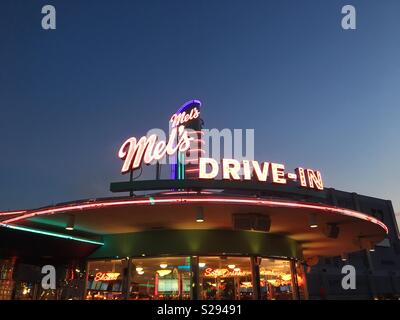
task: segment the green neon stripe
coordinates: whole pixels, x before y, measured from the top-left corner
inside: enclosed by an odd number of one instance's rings
[[[177,161],[177,167],[176,165],[177,171],[177,179],[180,180],[180,163],[179,158],[179,154],[178,152]]]
[[[4,224],[0,224],[0,226],[1,226],[16,230],[25,231],[34,233],[46,235],[61,238],[66,239],[83,242],[99,245],[104,245],[104,243],[96,241],[86,239],[57,233],[40,230],[24,227],[17,226],[13,225]]]
[[[178,155],[178,180],[184,180],[185,176],[185,163],[184,165],[185,154],[181,152],[179,152]]]
[[[177,172],[177,179],[180,180],[180,173],[179,169],[180,171],[179,164],[180,166],[179,157],[179,152],[177,155],[177,166],[176,164]]]
[[[184,163],[185,159],[185,155],[186,154],[182,153],[182,163],[181,161],[182,169],[182,178],[184,181],[185,177],[185,161]]]
[[[182,164],[182,154],[180,151],[178,154],[178,180],[182,180],[184,176],[183,177]]]
[[[178,165],[179,179],[180,180],[182,175],[181,170],[181,159],[180,161],[181,157],[181,155],[179,152],[178,157]]]
[[[182,178],[181,162],[181,153],[179,153],[178,168],[179,176],[179,180],[183,179]]]

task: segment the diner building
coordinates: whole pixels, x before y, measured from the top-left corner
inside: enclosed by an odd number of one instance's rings
[[[132,175],[135,158],[130,158],[131,145],[139,141],[130,139],[121,148],[119,154],[131,178],[110,185],[110,192],[117,193],[114,197],[70,201],[40,208],[0,212],[0,299],[76,299],[99,300],[120,299],[143,300],[254,300],[356,298],[366,299],[399,297],[400,291],[400,250],[397,226],[391,202],[324,187],[319,171],[299,168],[295,174],[284,174],[281,166],[271,163],[272,184],[262,180],[263,172],[253,172],[250,179],[200,179],[197,174],[201,169],[196,161],[190,163],[184,162],[185,152],[177,152],[178,163],[171,165],[171,179],[134,180]],[[183,124],[194,131],[194,139],[201,142],[203,121],[199,118],[201,102],[193,99],[181,107],[171,120],[177,125]],[[342,268],[346,264],[355,265],[357,272],[357,290],[346,290],[341,286]],[[56,288],[43,289],[42,282],[43,277],[42,268],[47,265],[55,266]],[[201,148],[194,151],[199,159],[202,155]]]

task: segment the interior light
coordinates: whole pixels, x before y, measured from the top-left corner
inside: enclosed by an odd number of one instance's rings
[[[67,223],[65,229],[70,231],[74,230],[75,218],[75,216],[73,215],[69,215]]]
[[[370,252],[374,252],[375,251],[375,247],[373,243],[371,241],[368,248]]]
[[[168,264],[164,263],[161,263],[160,266],[160,268],[164,269],[167,268]]]
[[[202,207],[197,207],[196,218],[196,222],[200,222],[198,223],[204,222],[204,211]]]
[[[312,228],[317,228],[318,226],[317,222],[317,218],[315,214],[310,214],[309,217],[309,227]]]
[[[233,269],[237,266],[234,264],[230,264],[229,263],[228,268]]]
[[[160,269],[162,270],[157,270],[157,274],[158,273],[160,277],[162,277],[171,273],[173,271],[169,269]]]
[[[199,266],[200,268],[204,268],[206,265],[207,264],[203,262],[199,262]]]
[[[291,275],[289,274],[282,274],[281,277],[283,281],[290,281],[291,279]]]

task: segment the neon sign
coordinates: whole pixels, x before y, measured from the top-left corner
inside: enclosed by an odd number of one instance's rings
[[[228,277],[241,276],[245,276],[250,274],[250,272],[243,271],[239,270],[237,271],[224,268],[217,269],[207,268],[204,272],[204,277],[215,277],[213,278],[220,277]]]
[[[110,281],[117,280],[118,276],[119,278],[120,273],[110,272],[97,272],[95,276],[94,281]]]
[[[183,126],[179,126],[172,129],[168,142],[161,140],[157,142],[157,135],[153,134],[148,137],[144,136],[138,140],[134,137],[128,138],[119,149],[118,155],[120,159],[124,160],[121,172],[125,173],[138,168],[142,165],[142,162],[148,164],[155,160],[160,160],[166,155],[172,155],[177,152],[183,152],[187,151],[193,138],[189,137],[188,133]]]
[[[185,111],[173,115],[170,120],[171,126],[173,128],[179,125],[181,125],[185,124],[185,123],[198,118],[200,115],[200,111],[198,110],[199,109],[195,107],[188,113]]]
[[[284,185],[288,183],[288,181],[296,181],[300,183],[300,186],[312,189],[323,190],[323,184],[322,177],[320,172],[312,169],[296,168],[295,173],[285,173],[285,167],[283,164],[268,162],[260,163],[256,161],[244,160],[241,163],[234,159],[222,159],[222,179],[229,180],[251,180],[255,179],[261,182],[271,182],[271,183]],[[217,161],[211,158],[199,158],[199,179],[215,179],[219,173],[220,167]]]
[[[189,131],[184,127],[189,122],[200,117],[199,106],[202,104],[197,100],[193,100],[186,103],[170,118],[171,130],[168,141],[161,140],[157,142],[157,135],[144,136],[139,139],[132,137],[126,140],[119,149],[118,156],[124,162],[121,171],[123,174],[134,170],[140,167],[142,163],[147,164],[160,160],[167,155],[171,156],[174,154],[182,155],[189,150],[195,152],[196,159],[191,159],[200,165],[189,169],[185,172],[197,174],[199,179],[215,179],[221,171],[222,180],[242,180],[247,181],[254,180],[281,185],[285,185],[295,181],[301,187],[318,190],[323,190],[324,186],[320,171],[300,167],[296,168],[294,173],[285,172],[285,167],[283,164],[271,162],[260,162],[252,160],[244,160],[240,162],[234,159],[222,159],[221,170],[219,163],[212,158],[198,157],[200,153],[204,152],[202,148],[197,147],[191,148],[191,143],[196,141],[203,142],[197,135],[200,131]],[[191,157],[187,157],[188,164]],[[190,133],[196,132],[194,136]],[[184,165],[186,160],[182,160]],[[184,174],[179,177],[184,178]]]

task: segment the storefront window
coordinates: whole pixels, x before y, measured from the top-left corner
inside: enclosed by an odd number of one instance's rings
[[[233,300],[252,299],[253,292],[252,281],[252,274],[250,262],[250,258],[244,257],[200,257],[199,260],[200,297],[202,300]]]
[[[191,282],[190,257],[169,257],[167,258],[154,258],[132,259],[132,265],[130,289],[130,299],[165,300],[190,299],[190,294]]]
[[[306,284],[303,270],[300,263],[289,260],[256,257],[212,256],[200,256],[196,257],[175,257],[129,258],[117,260],[92,261],[88,263],[88,277],[86,299],[97,300],[114,299],[148,300],[188,300],[192,298],[206,300],[249,300],[256,298],[256,291],[254,287],[253,275],[259,270],[260,279],[257,297],[263,300],[279,300],[302,299],[306,298]],[[21,288],[27,292],[31,292],[32,288]],[[198,277],[198,282],[194,283]]]
[[[122,299],[122,286],[124,262],[125,264],[127,260],[105,260],[103,261],[92,261],[88,263],[88,275],[87,292],[86,299],[93,300],[111,300]]]
[[[260,277],[261,299],[266,300],[286,300],[293,299],[293,285],[291,267],[291,262],[286,260],[270,259],[266,258],[262,258],[260,265]]]
[[[41,285],[41,277],[42,279],[41,269],[39,265],[26,263],[17,263],[14,269],[13,277],[15,281],[14,295],[12,299],[19,300],[36,300],[40,299],[40,294],[42,290]]]
[[[16,262],[13,266],[12,271],[9,267],[7,278],[7,282],[12,283],[13,287],[7,289],[8,296],[12,295],[12,299],[17,300],[73,300],[82,299],[85,281],[86,269],[82,266],[81,268],[79,262],[72,262],[69,264],[56,264],[52,261],[47,260],[40,263],[31,264],[29,261],[23,262]],[[42,286],[42,281],[43,277],[42,270],[43,265],[53,265],[55,268],[56,276],[55,289],[44,289]],[[1,295],[2,290],[0,290],[0,299]]]
[[[0,259],[0,300],[11,300],[12,298],[12,294],[14,286],[14,282],[12,277],[13,273],[14,265],[14,260],[10,259],[6,260],[2,259]]]

